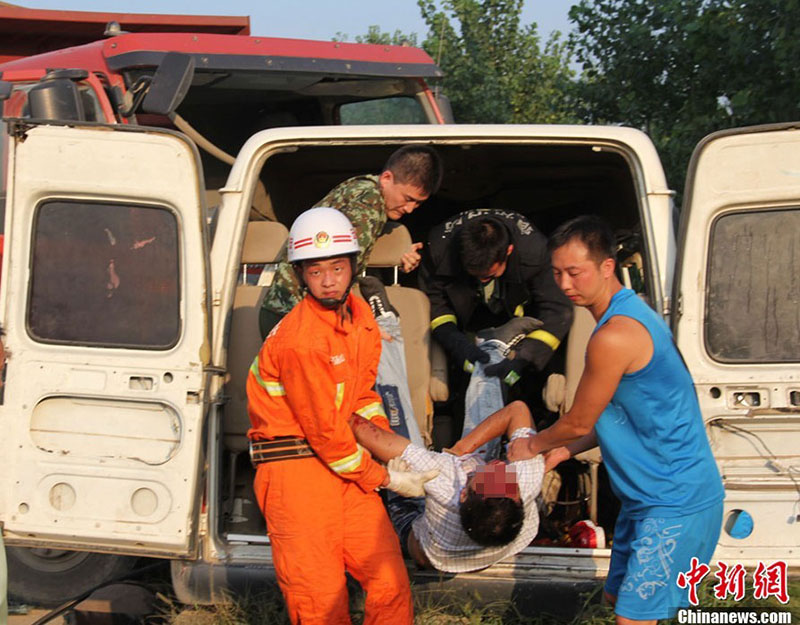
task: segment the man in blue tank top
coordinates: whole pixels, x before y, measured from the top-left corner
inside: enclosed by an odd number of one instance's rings
[[[617,624],[650,622],[674,616],[678,608],[688,606],[687,589],[678,588],[677,575],[690,569],[692,556],[706,564],[714,552],[721,530],[724,490],[707,438],[691,375],[675,345],[666,323],[630,289],[624,288],[615,275],[615,242],[609,226],[595,216],[583,216],[562,224],[550,238],[549,246],[556,283],[574,304],[588,308],[598,324],[587,346],[584,370],[571,409],[554,424],[533,437],[517,440],[508,447],[510,461],[544,452],[550,466],[599,444],[614,492],[623,504],[615,527],[609,575],[605,585],[605,597],[614,604]]]

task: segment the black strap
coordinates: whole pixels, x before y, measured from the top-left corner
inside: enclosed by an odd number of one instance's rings
[[[283,436],[268,440],[251,441],[250,446],[250,456],[253,466],[270,462],[308,457],[315,455],[313,450],[308,443],[306,439],[292,436]]]

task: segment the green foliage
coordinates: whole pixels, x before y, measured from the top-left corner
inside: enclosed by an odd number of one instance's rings
[[[712,131],[736,126],[794,120],[800,116],[800,69],[796,62],[800,48],[800,2],[796,0],[582,0],[570,10],[570,17],[577,27],[569,39],[584,70],[580,101],[584,106],[581,117],[591,123],[620,123],[644,129],[655,141],[673,188],[682,189],[688,159],[697,141]]]
[[[355,43],[361,43],[387,45],[404,45],[416,47],[418,45],[416,33],[407,34],[397,29],[392,33],[382,32],[379,26],[375,25],[370,25],[366,35],[359,35],[355,36]],[[349,37],[347,34],[339,32],[332,40],[344,42],[348,41]]]
[[[451,100],[455,119],[462,123],[552,123],[576,121],[571,83],[575,73],[569,67],[571,54],[569,45],[555,32],[542,48],[536,24],[520,25],[520,15],[524,0],[442,0],[441,5],[434,0],[418,0],[418,5],[430,31],[422,46],[437,62],[444,72],[443,89]]]
[[[542,45],[535,23],[523,27],[519,22],[524,0],[442,0],[441,5],[435,0],[418,0],[418,5],[430,31],[421,46],[440,64],[445,76],[440,86],[450,99],[456,121],[462,123],[566,123],[579,121],[575,113],[574,71],[570,68],[571,46],[556,32]],[[381,32],[379,26],[370,26],[367,34],[354,37],[356,42],[399,45],[417,45],[417,34]],[[347,41],[349,35],[338,33],[334,40]]]

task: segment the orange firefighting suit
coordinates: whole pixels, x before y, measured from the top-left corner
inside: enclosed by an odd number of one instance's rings
[[[351,320],[343,320],[337,311],[326,309],[308,295],[271,331],[252,366],[247,381],[248,409],[252,427],[247,434],[253,442],[287,435],[305,438],[316,455],[258,464],[254,487],[257,500],[267,522],[275,569],[292,624],[350,624],[345,570],[358,580],[366,592],[365,624],[413,623],[413,609],[408,577],[397,539],[376,489],[387,476],[386,470],[372,459],[368,451],[357,445],[347,421],[354,412],[389,430],[380,398],[373,389],[380,355],[380,334],[368,304],[351,294],[346,303],[352,313]]]

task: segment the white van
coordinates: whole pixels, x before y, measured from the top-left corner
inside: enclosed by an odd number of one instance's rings
[[[154,128],[6,120],[9,150],[0,314],[9,354],[0,413],[0,524],[9,550],[10,592],[33,602],[56,603],[129,568],[132,555],[172,559],[173,584],[184,602],[210,602],[231,584],[273,574],[264,522],[250,492],[253,474],[246,451],[245,375],[259,344],[257,310],[265,288],[246,278],[275,261],[292,219],[348,176],[377,170],[397,146],[420,142],[435,146],[444,160],[445,176],[441,191],[403,222],[414,240],[422,240],[428,227],[467,208],[504,208],[521,212],[546,233],[570,217],[592,211],[610,221],[624,243],[624,277],[670,324],[696,383],[708,435],[726,484],[725,525],[715,558],[748,566],[779,559],[796,568],[800,541],[797,434],[800,405],[800,135],[793,124],[729,131],[706,138],[694,155],[676,244],[676,214],[658,155],[645,133],[623,127],[478,125],[316,127],[273,129],[253,135],[240,151],[214,211],[206,206],[206,190],[196,146],[182,134]],[[539,544],[481,572],[447,577],[448,584],[484,585],[507,595],[527,585],[593,581],[606,575],[611,550]],[[441,356],[429,340],[427,300],[411,279],[388,290],[402,316],[415,415],[429,437],[448,392]],[[604,482],[601,457],[589,454],[582,465],[579,511],[613,528],[614,502]],[[571,402],[593,321],[580,310],[561,354],[567,387],[549,397],[563,409]],[[373,254],[372,266],[397,266],[400,257],[388,241]],[[743,515],[753,520],[749,536],[732,529]],[[418,583],[443,584],[442,576],[418,575]],[[249,222],[252,213],[269,219]]]

